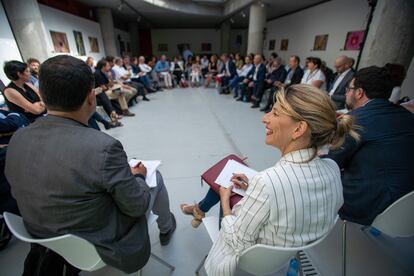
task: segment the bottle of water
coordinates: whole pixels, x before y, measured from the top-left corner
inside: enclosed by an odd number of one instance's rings
[[[288,270],[286,276],[298,276],[299,264],[298,260],[296,258],[292,258],[294,259],[291,259]]]

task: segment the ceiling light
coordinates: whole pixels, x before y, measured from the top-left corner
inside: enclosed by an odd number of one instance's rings
[[[247,15],[243,12],[242,11],[241,15],[244,19],[246,16]]]
[[[124,4],[121,2],[119,6],[116,8],[120,11],[121,11],[123,7]]]
[[[138,16],[136,20],[137,20],[138,24],[141,20],[141,16]]]
[[[233,25],[235,22],[233,18],[230,18],[230,21]]]
[[[259,1],[260,6],[263,8],[265,7],[265,4],[261,1]]]

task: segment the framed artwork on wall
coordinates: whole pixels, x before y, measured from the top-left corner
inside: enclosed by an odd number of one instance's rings
[[[159,45],[158,43],[158,51],[163,52],[167,52],[168,50],[168,44],[164,43],[160,43]]]
[[[80,56],[85,56],[86,54],[85,47],[84,45],[82,33],[79,31],[77,31],[73,30],[74,38],[75,36],[75,41],[79,57]]]
[[[88,37],[90,45],[91,51],[92,52],[99,53],[99,46],[98,41],[96,37]]]
[[[344,49],[345,50],[360,50],[361,44],[363,40],[365,35],[365,31],[361,30],[363,31],[351,31],[347,33]]]
[[[54,51],[57,53],[70,53],[70,50],[67,38],[66,33],[59,32],[55,31],[50,31],[51,36],[54,48]]]
[[[326,50],[326,48],[328,40],[328,34],[324,34],[326,35],[319,35],[315,36],[315,38],[313,50],[318,51],[322,51]]]
[[[204,52],[210,52],[212,47],[211,44],[212,43],[202,43],[201,46],[201,51]]]
[[[282,39],[281,42],[280,50],[285,51],[289,50],[288,49],[288,46],[289,40],[287,39]]]
[[[269,50],[275,50],[275,42],[277,41],[273,40],[270,40],[269,43]]]

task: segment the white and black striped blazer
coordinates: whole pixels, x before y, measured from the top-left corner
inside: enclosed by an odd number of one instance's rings
[[[288,247],[299,247],[320,238],[332,228],[338,211],[343,203],[342,187],[339,167],[333,160],[316,157],[311,160],[314,150],[309,148],[297,151],[291,152],[282,157],[276,165],[261,172],[249,182],[247,194],[233,209],[233,214],[223,218],[221,231],[218,239],[214,244],[210,252],[205,265],[208,275],[233,275],[236,268],[239,255],[246,249],[256,244],[274,245]]]

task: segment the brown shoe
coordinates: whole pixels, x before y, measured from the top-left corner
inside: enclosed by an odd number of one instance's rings
[[[129,110],[123,110],[122,113],[123,116],[131,117],[136,115],[135,114],[130,112]]]
[[[193,221],[192,219],[191,224],[193,228],[197,228],[202,222],[202,220],[205,216],[204,212],[200,210],[198,204],[195,203],[194,205],[182,204],[181,203],[180,207],[182,211],[185,215],[192,215],[193,217]]]

